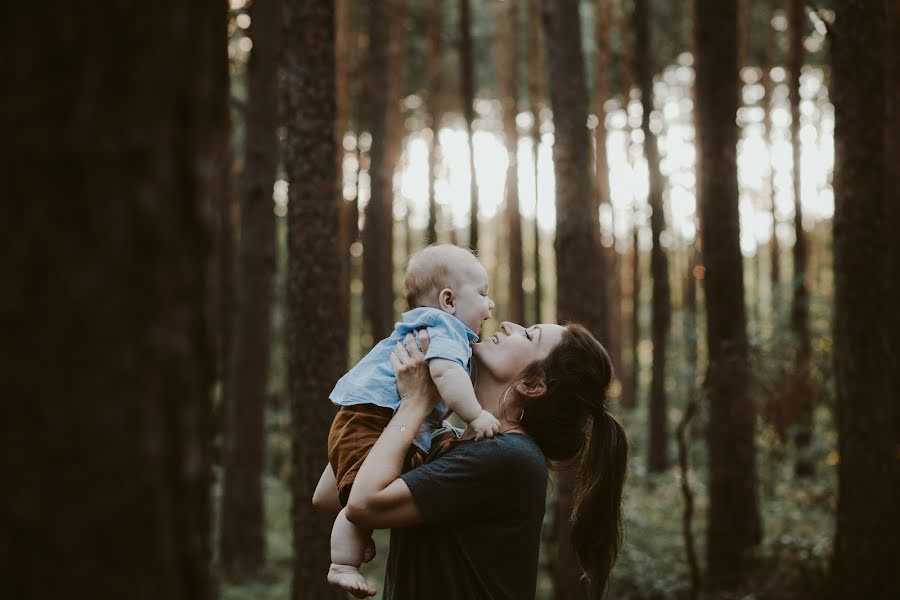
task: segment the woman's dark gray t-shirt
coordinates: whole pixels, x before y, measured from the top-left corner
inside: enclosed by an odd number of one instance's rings
[[[529,600],[534,599],[541,528],[543,520],[547,480],[547,465],[545,457],[531,437],[508,432],[489,440],[462,442],[438,459],[402,475],[426,520],[422,525],[393,529],[385,579],[385,600]]]

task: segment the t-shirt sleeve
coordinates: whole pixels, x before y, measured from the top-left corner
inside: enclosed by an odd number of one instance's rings
[[[438,459],[406,473],[402,477],[422,511],[426,522],[434,523],[469,518],[490,517],[492,513],[507,515],[516,498],[537,497],[542,505],[546,483],[546,463],[527,452],[522,452],[498,439],[464,443]]]
[[[468,337],[465,330],[465,326],[454,317],[442,312],[428,327],[429,347],[425,357],[426,362],[436,358],[454,361],[464,367],[468,364],[471,353]]]

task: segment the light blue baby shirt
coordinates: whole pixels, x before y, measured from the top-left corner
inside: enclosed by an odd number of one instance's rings
[[[426,362],[436,358],[451,360],[460,364],[469,372],[472,353],[471,345],[478,340],[478,336],[454,316],[434,308],[420,307],[402,314],[403,321],[397,323],[391,336],[381,341],[354,367],[339,380],[329,397],[335,405],[348,406],[359,404],[371,404],[397,410],[400,400],[394,372],[389,357],[397,342],[403,340],[407,333],[427,328],[430,343],[425,358]],[[430,430],[441,426],[441,421],[449,408],[441,399],[425,422],[413,441],[416,446],[425,452],[429,451],[431,443]]]

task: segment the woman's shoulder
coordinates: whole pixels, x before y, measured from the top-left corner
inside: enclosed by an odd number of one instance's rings
[[[494,438],[477,441],[471,441],[460,443],[450,454],[459,453],[484,469],[515,474],[547,475],[547,461],[540,449],[532,438],[524,434],[511,432],[498,434]]]

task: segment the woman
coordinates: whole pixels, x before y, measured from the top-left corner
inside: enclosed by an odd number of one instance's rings
[[[480,403],[501,421],[501,433],[489,440],[460,442],[438,459],[406,473],[400,473],[412,439],[437,398],[422,353],[410,335],[392,357],[402,401],[399,409],[369,454],[357,476],[347,504],[347,518],[366,529],[392,528],[384,597],[391,600],[506,598],[520,600],[534,597],[547,479],[547,461],[564,464],[579,461],[572,519],[572,541],[594,597],[601,597],[621,542],[621,500],[627,457],[626,433],[606,408],[606,393],[612,374],[610,359],[600,343],[581,325],[537,325],[527,329],[504,321],[498,334],[474,346],[475,390]],[[427,336],[420,336],[420,343],[427,349]]]

